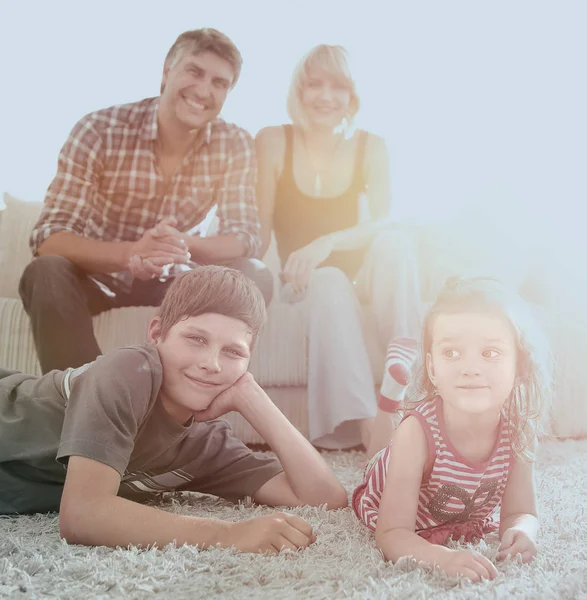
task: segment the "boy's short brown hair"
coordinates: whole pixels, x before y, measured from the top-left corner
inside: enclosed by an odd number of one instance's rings
[[[236,46],[229,37],[214,28],[202,28],[200,29],[187,31],[179,35],[179,36],[170,49],[165,60],[165,64],[172,64],[183,55],[186,50],[188,50],[195,54],[206,52],[211,52],[230,63],[234,72],[234,77],[232,83],[233,88],[240,75],[242,64],[242,56]]]
[[[202,266],[177,276],[167,291],[158,312],[161,334],[164,338],[169,331],[177,322],[190,317],[208,313],[220,314],[243,321],[254,335],[250,346],[253,347],[259,331],[266,321],[266,310],[264,298],[255,283],[241,272],[231,268],[213,265]]]

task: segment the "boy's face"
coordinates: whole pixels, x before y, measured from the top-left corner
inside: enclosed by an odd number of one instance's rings
[[[149,328],[149,339],[156,344],[163,367],[163,381],[159,396],[167,411],[182,424],[188,421],[194,411],[200,411],[206,409],[216,397],[235,383],[247,370],[250,359],[250,347],[253,335],[244,322],[234,318],[214,313],[207,313],[182,320],[172,326],[165,338],[161,337],[158,318],[153,319]]]

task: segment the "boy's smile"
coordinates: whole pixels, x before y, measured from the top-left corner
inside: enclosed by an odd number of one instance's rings
[[[194,412],[206,409],[216,397],[235,383],[247,370],[250,358],[250,345],[253,336],[246,323],[232,317],[214,313],[207,313],[200,315],[186,318],[173,325],[165,337],[161,336],[157,317],[152,321],[149,332],[149,337],[157,346],[163,369],[163,380],[159,397],[167,411],[181,424],[189,420]]]

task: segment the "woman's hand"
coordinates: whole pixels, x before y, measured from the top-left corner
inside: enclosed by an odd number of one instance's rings
[[[289,255],[280,277],[282,281],[291,283],[295,293],[299,293],[305,291],[308,287],[312,271],[325,260],[329,257],[334,248],[334,241],[332,236],[324,236],[315,240]]]

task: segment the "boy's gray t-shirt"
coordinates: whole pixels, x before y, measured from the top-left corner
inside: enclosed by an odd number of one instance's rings
[[[30,392],[42,390],[43,395],[50,396],[51,413],[62,410],[62,430],[55,432],[55,424],[39,432],[39,419],[32,413],[30,421],[38,431],[27,430],[26,407],[35,414],[40,410],[38,398],[21,399],[21,428],[31,446],[42,444],[44,453],[51,452],[51,438],[55,439],[54,456],[65,466],[70,456],[82,456],[109,465],[120,473],[122,479],[119,494],[128,498],[141,499],[154,492],[178,489],[203,492],[234,500],[254,494],[264,483],[283,470],[278,460],[252,451],[231,434],[229,425],[222,420],[182,425],[173,420],[157,399],[162,381],[162,368],[156,346],[146,341],[143,345],[117,349],[80,368],[51,373],[29,384]],[[52,419],[44,420],[46,424],[59,422],[53,413]],[[6,412],[11,406],[0,407],[0,413]],[[26,461],[26,451],[19,458]]]

